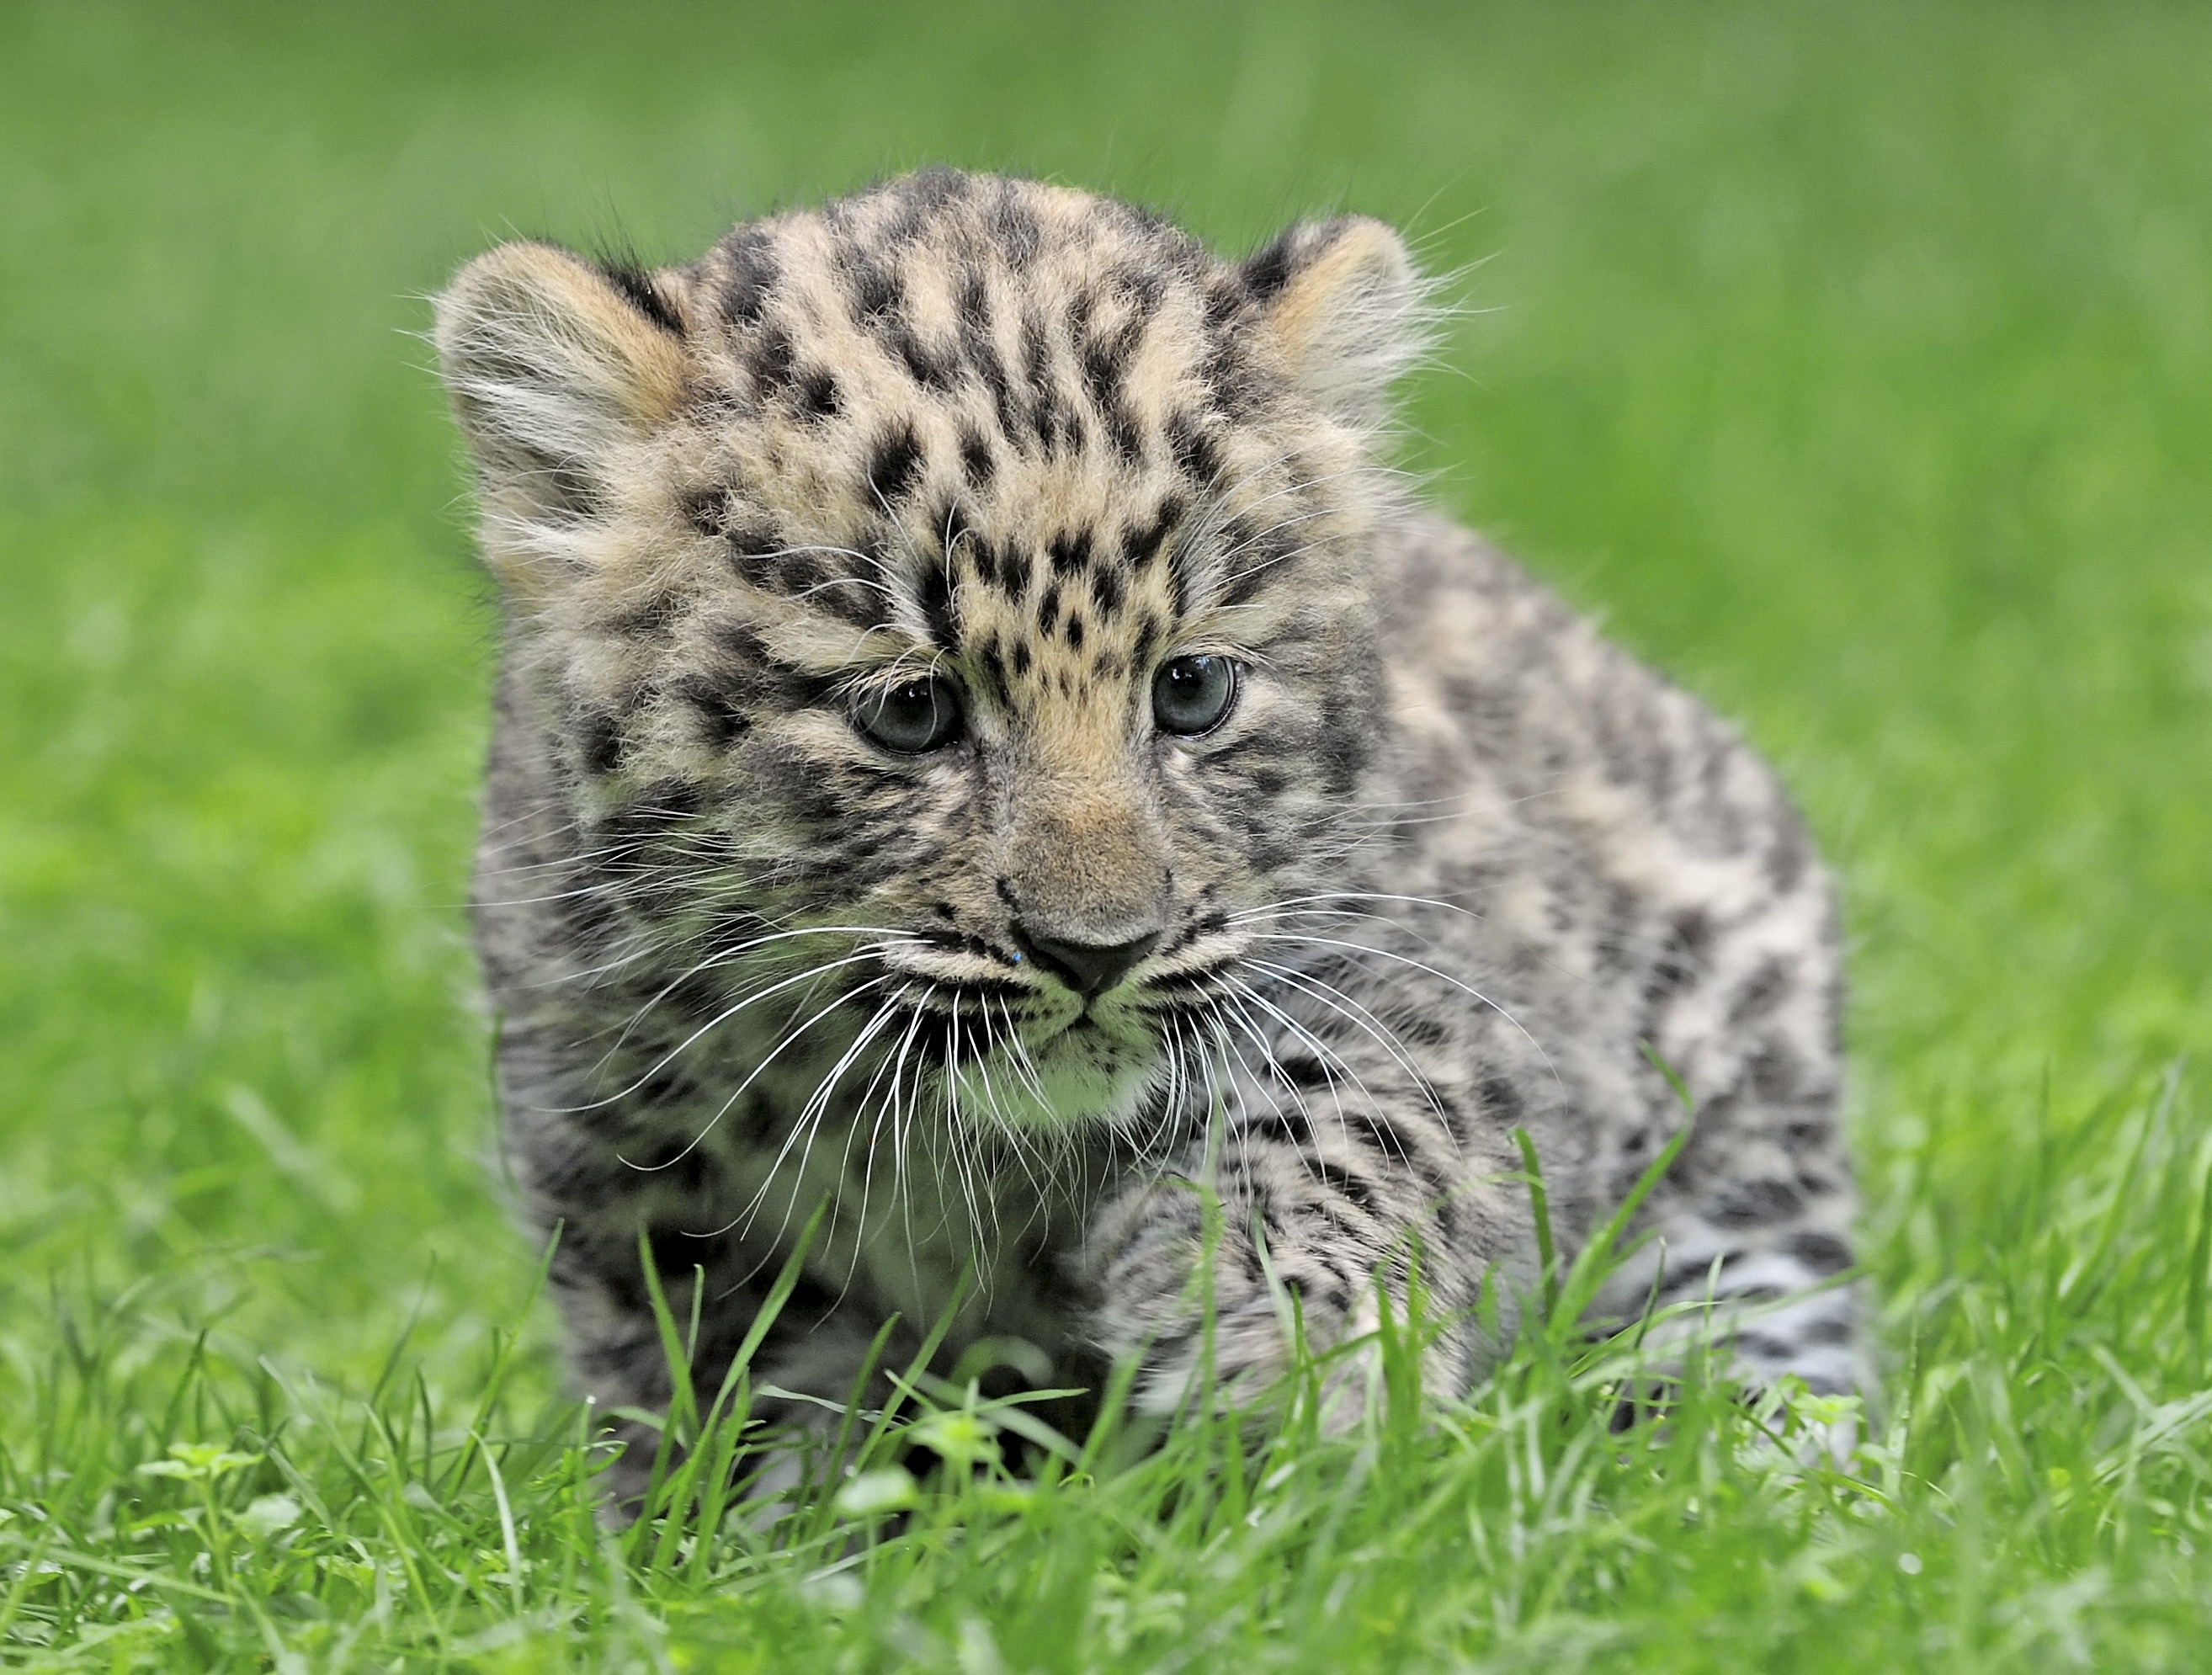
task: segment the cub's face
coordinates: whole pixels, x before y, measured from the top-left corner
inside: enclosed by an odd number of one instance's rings
[[[555,750],[595,887],[621,901],[621,937],[713,975],[734,1063],[779,1050],[858,1089],[933,1077],[963,1119],[1030,1126],[1130,1115],[1244,1010],[1273,907],[1318,890],[1384,720],[1364,548],[1385,491],[1367,449],[1417,299],[1401,246],[1372,222],[1299,228],[1242,266],[1219,263],[1178,232],[1117,204],[1030,184],[936,173],[738,230],[697,264],[648,274],[593,268],[546,246],[507,246],[471,264],[439,303],[438,349],[479,468],[485,551],[509,601],[514,691]]]

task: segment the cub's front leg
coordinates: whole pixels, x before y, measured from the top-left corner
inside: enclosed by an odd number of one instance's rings
[[[1526,1239],[1525,1193],[1473,1188],[1457,1145],[1437,1123],[1407,1114],[1422,1109],[1416,1089],[1341,1085],[1323,1077],[1314,1059],[1290,1052],[1274,1063],[1268,1084],[1231,1085],[1211,1144],[1197,1140],[1103,1206],[1091,1229],[1088,1265],[1098,1299],[1091,1336],[1107,1356],[1139,1359],[1134,1399],[1146,1411],[1172,1411],[1206,1373],[1231,1401],[1257,1397],[1289,1368],[1294,1319],[1316,1355],[1341,1348],[1327,1376],[1331,1419],[1349,1418],[1375,1363],[1382,1298],[1402,1322],[1416,1277],[1431,1341],[1424,1354],[1424,1385],[1438,1395],[1464,1390],[1480,1358],[1474,1303],[1485,1265]],[[1492,1173],[1502,1182],[1516,1179],[1517,1162],[1500,1157]]]

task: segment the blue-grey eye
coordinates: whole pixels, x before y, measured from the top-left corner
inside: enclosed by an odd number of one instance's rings
[[[1152,694],[1154,717],[1162,731],[1185,737],[1203,735],[1222,724],[1234,702],[1238,687],[1238,665],[1231,659],[1219,655],[1189,655],[1172,658],[1162,665],[1154,680]]]
[[[861,695],[853,712],[854,724],[865,736],[884,749],[902,754],[922,754],[939,749],[957,738],[962,731],[963,718],[957,695],[950,681],[928,675]]]

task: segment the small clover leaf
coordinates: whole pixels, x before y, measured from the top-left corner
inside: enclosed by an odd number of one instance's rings
[[[216,1445],[177,1443],[168,1447],[168,1458],[147,1462],[136,1468],[140,1476],[210,1481],[239,1468],[259,1463],[263,1455],[237,1453]]]

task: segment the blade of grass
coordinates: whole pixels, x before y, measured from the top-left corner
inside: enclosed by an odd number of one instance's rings
[[[1533,1138],[1525,1128],[1516,1126],[1510,1132],[1525,1164],[1522,1179],[1529,1196],[1539,1258],[1540,1299],[1544,1321],[1548,1324],[1555,1317],[1559,1287],[1559,1274],[1548,1206],[1548,1196]]]

